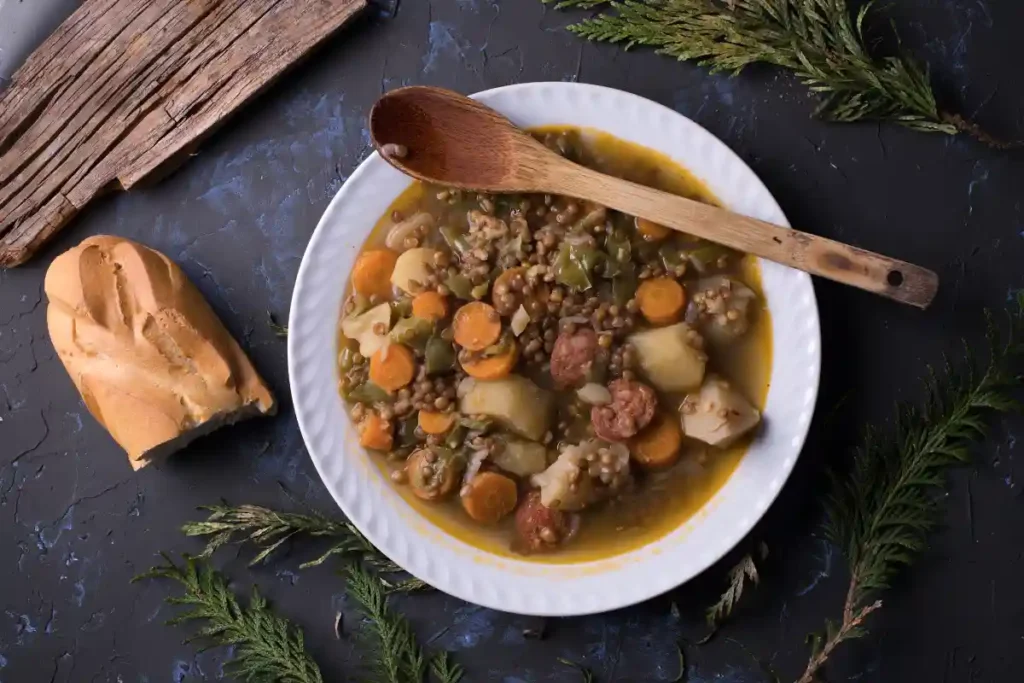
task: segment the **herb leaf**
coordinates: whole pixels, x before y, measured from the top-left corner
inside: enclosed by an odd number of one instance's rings
[[[283,338],[287,338],[288,334],[288,327],[279,323],[276,318],[276,317],[269,309],[267,312],[267,323],[273,334],[278,337]]]
[[[431,659],[430,664],[431,672],[439,683],[459,683],[463,677],[464,673],[463,669],[460,665],[450,662],[448,651],[442,651]]]
[[[556,660],[562,664],[577,670],[580,674],[582,683],[594,683],[594,676],[591,670],[579,663],[560,657]]]
[[[378,578],[358,564],[351,564],[347,571],[347,584],[349,595],[357,601],[368,621],[368,625],[373,638],[367,640],[367,646],[371,648],[372,658],[376,663],[376,670],[379,680],[389,683],[409,683],[422,681],[426,671],[427,663],[408,622],[402,617],[387,610],[387,595],[385,587]],[[451,678],[455,669],[454,675],[461,676],[457,667],[451,667],[443,656],[443,669],[450,678],[441,680],[458,681],[458,677]]]
[[[705,615],[708,626],[715,630],[727,618],[731,615],[742,596],[747,579],[756,586],[759,582],[759,574],[753,558],[748,552],[729,572],[729,585],[716,603],[707,609]],[[767,554],[767,548],[762,543],[762,560]],[[711,633],[703,642],[707,642],[715,631]]]
[[[906,404],[898,407],[893,436],[884,440],[876,431],[868,431],[862,446],[855,452],[852,470],[846,475],[835,475],[828,506],[827,536],[846,551],[851,577],[840,623],[827,622],[824,633],[811,636],[812,653],[800,683],[810,683],[839,643],[866,635],[865,619],[883,604],[875,596],[887,587],[900,568],[912,561],[941,514],[939,492],[945,485],[945,475],[952,466],[968,462],[970,446],[984,439],[987,419],[993,412],[1018,411],[1022,406],[1015,398],[1023,380],[1018,371],[1024,358],[1024,290],[1017,294],[1016,310],[1011,313],[1009,335],[1002,335],[989,317],[989,359],[980,367],[965,343],[965,360],[957,366],[947,361],[941,374],[930,371],[926,379],[927,399],[922,406]]]
[[[323,679],[317,665],[305,650],[302,632],[286,620],[271,611],[267,602],[254,586],[249,606],[241,606],[223,576],[196,559],[186,556],[184,564],[178,566],[164,554],[167,564],[155,567],[133,579],[165,578],[177,581],[186,589],[184,595],[165,599],[169,604],[186,605],[192,608],[168,621],[171,626],[198,619],[207,622],[195,637],[205,639],[216,645],[236,645],[235,654],[231,664],[232,674],[242,680],[252,682],[278,681],[282,683],[322,683]]]
[[[569,30],[589,40],[624,44],[625,50],[638,45],[654,47],[662,54],[708,66],[712,73],[722,71],[735,74],[753,63],[771,64],[793,72],[801,82],[820,98],[815,115],[833,121],[888,120],[918,131],[952,134],[965,132],[994,147],[1012,146],[990,137],[975,124],[958,115],[939,111],[926,69],[904,55],[874,58],[867,51],[863,25],[874,4],[869,2],[853,15],[845,0],[618,0],[610,2],[591,0],[561,0],[557,8],[590,9],[607,5],[601,14],[569,26]]]
[[[198,557],[207,558],[227,543],[251,542],[261,549],[249,565],[254,565],[264,561],[287,540],[299,536],[336,538],[335,544],[319,557],[301,564],[299,568],[307,568],[323,564],[330,557],[340,555],[359,558],[375,570],[387,574],[404,573],[401,568],[381,553],[348,521],[330,519],[314,513],[308,514],[280,512],[256,505],[244,505],[238,506],[216,505],[202,508],[210,512],[206,521],[183,524],[182,531],[188,536],[208,536],[207,544]],[[389,592],[410,592],[428,588],[420,579],[409,578],[401,581],[386,581]]]

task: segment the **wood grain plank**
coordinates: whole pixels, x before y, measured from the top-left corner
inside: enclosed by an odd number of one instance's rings
[[[165,108],[178,124],[154,146],[117,175],[122,187],[128,190],[152,173],[161,171],[162,166],[175,163],[175,159],[197,140],[209,134],[224,120],[226,112],[232,110],[260,92],[271,82],[270,74],[284,65],[300,59],[330,34],[331,26],[345,23],[361,8],[332,2],[301,0],[287,0],[278,4],[248,31],[249,42],[231,44],[219,58],[207,61],[203,69],[184,87],[177,89]]]
[[[150,5],[109,44],[108,48],[83,73],[66,96],[52,105],[56,115],[40,117],[19,139],[0,163],[0,224],[20,220],[58,191],[86,158],[100,155],[105,151],[107,138],[118,136],[122,132],[109,125],[110,117],[139,87],[148,87],[143,77],[160,54],[189,31],[193,11],[173,0],[158,0]],[[15,164],[22,164],[13,178],[6,171]],[[217,0],[205,0],[195,5],[213,5]]]
[[[366,0],[87,0],[15,74],[11,87],[0,96],[0,266],[10,267],[25,261],[96,196],[110,189],[126,189],[177,164],[234,111],[269,85],[274,79],[366,7]]]

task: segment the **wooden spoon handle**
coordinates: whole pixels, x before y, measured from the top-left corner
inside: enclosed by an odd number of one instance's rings
[[[585,199],[744,252],[924,309],[931,303],[937,291],[939,279],[936,273],[921,267],[829,239],[740,215],[723,209],[615,178],[574,165],[557,165],[546,174],[546,191]]]

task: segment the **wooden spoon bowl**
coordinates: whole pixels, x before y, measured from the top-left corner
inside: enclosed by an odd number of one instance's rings
[[[389,163],[410,176],[431,183],[462,189],[498,193],[532,192],[565,195],[586,200],[800,270],[925,309],[937,293],[938,276],[930,270],[829,239],[765,222],[587,169],[556,154],[489,107],[457,93],[433,87],[415,86],[394,90],[381,97],[370,112],[370,134],[375,147]]]

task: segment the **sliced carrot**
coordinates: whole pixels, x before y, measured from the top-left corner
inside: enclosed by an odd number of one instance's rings
[[[635,223],[637,229],[645,240],[651,242],[655,242],[663,240],[671,234],[672,230],[660,224],[637,217]]]
[[[456,417],[455,413],[451,412],[446,413],[420,410],[418,414],[418,425],[426,434],[437,435],[444,434],[451,428],[455,421]]]
[[[391,343],[382,347],[374,353],[370,360],[369,377],[372,382],[389,393],[396,391],[407,385],[412,381],[415,374],[415,358],[412,351],[407,347],[398,343]]]
[[[519,356],[518,346],[512,341],[507,351],[502,354],[474,359],[466,358],[460,358],[460,363],[464,371],[473,378],[483,380],[494,380],[503,378],[510,374],[515,366]]]
[[[491,306],[483,302],[475,301],[462,306],[456,313],[453,321],[454,337],[455,341],[463,347],[471,351],[480,351],[495,343],[501,334],[501,318],[497,311]]]
[[[464,487],[461,497],[463,507],[469,516],[476,521],[488,524],[494,524],[511,512],[516,507],[518,496],[516,482],[509,477],[493,472],[480,472]]]
[[[682,441],[682,434],[679,420],[663,413],[658,413],[650,424],[630,441],[630,452],[633,459],[644,468],[651,469],[664,469],[674,464],[679,460]]]
[[[448,309],[446,297],[440,294],[436,291],[431,290],[419,294],[414,297],[412,301],[412,309],[413,315],[424,320],[435,321],[440,320],[446,317]]]
[[[352,271],[351,279],[354,290],[361,295],[370,296],[388,297],[392,291],[391,277],[398,257],[397,253],[387,249],[375,249],[361,253],[357,259]]]
[[[672,278],[660,277],[643,281],[637,290],[636,297],[641,311],[646,319],[653,324],[669,324],[679,320],[685,305],[685,292],[682,286]]]
[[[390,451],[393,445],[393,437],[392,432],[385,421],[376,412],[371,412],[360,424],[359,428],[360,434],[360,445],[366,448],[383,451]]]

